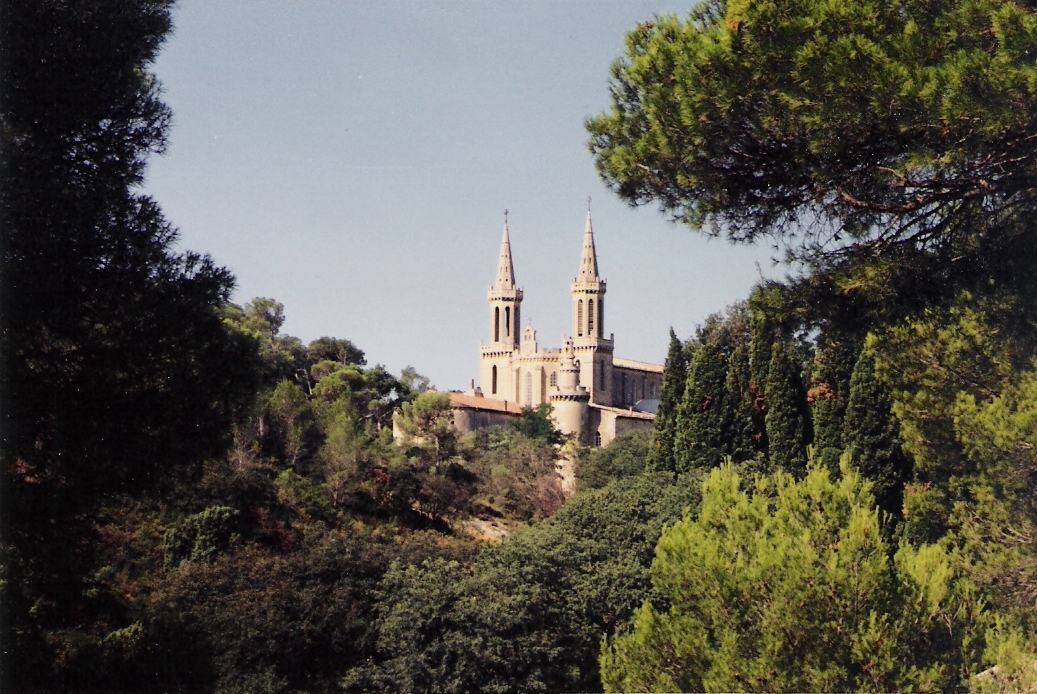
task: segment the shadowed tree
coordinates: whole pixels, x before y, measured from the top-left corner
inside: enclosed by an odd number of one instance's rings
[[[89,552],[87,515],[102,495],[151,489],[225,451],[237,411],[251,396],[255,381],[254,340],[226,328],[220,314],[234,283],[230,274],[201,255],[175,251],[177,234],[153,200],[139,192],[148,155],[163,150],[171,113],[159,98],[159,86],[148,69],[170,28],[169,2],[14,0],[0,5],[0,228],[2,232],[1,346],[3,537],[10,570],[4,622],[5,670],[26,678],[42,674],[27,658],[45,657],[45,648],[32,641],[25,604],[36,604],[32,624],[53,629],[76,621],[90,603],[77,600],[85,585],[77,577]]]

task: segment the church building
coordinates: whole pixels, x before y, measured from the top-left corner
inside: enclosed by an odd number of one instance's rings
[[[614,357],[614,335],[605,333],[605,307],[606,281],[599,276],[591,217],[588,209],[578,273],[571,283],[571,335],[564,336],[561,348],[541,348],[531,322],[521,326],[522,289],[516,285],[506,213],[494,284],[488,289],[489,342],[482,341],[479,348],[479,386],[466,393],[451,394],[456,423],[464,430],[485,426],[516,415],[523,408],[549,403],[557,426],[563,433],[574,434],[586,445],[604,445],[622,431],[651,428],[661,384],[663,366]]]

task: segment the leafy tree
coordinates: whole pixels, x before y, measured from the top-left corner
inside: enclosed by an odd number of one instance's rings
[[[205,561],[226,552],[230,547],[240,541],[238,515],[238,510],[225,506],[211,506],[203,511],[188,517],[166,532],[163,538],[163,551],[166,564],[174,567],[185,561]]]
[[[558,513],[483,551],[470,567],[442,560],[389,569],[382,583],[375,624],[378,658],[348,675],[344,682],[349,690],[447,691],[596,691],[599,685],[596,657],[602,636],[610,633],[650,594],[647,569],[655,542],[663,526],[677,517],[681,508],[698,505],[698,485],[688,480],[675,484],[670,474],[654,474],[630,479],[574,497]]]
[[[258,297],[241,307],[231,306],[225,312],[225,322],[238,331],[253,338],[258,346],[265,387],[273,387],[279,380],[286,379],[306,383],[309,391],[309,384],[306,378],[307,360],[307,350],[298,338],[279,334],[284,321],[284,305],[270,298]]]
[[[267,403],[265,416],[269,423],[267,430],[268,445],[272,452],[289,466],[295,466],[314,443],[314,435],[311,409],[308,397],[301,387],[283,378],[277,385]]]
[[[908,526],[912,538],[933,542],[947,532],[950,515],[957,501],[977,502],[970,492],[970,481],[987,477],[963,449],[956,422],[958,402],[969,397],[980,403],[993,399],[1025,373],[1033,353],[1032,341],[1015,338],[1004,330],[1004,314],[1013,314],[1013,302],[993,301],[964,294],[952,307],[926,310],[919,317],[898,323],[875,335],[869,344],[876,356],[875,375],[893,391],[892,409],[900,425],[900,434],[904,450],[913,458],[915,481],[920,485],[918,494],[912,494],[909,505],[922,504],[911,511]]]
[[[443,462],[457,453],[457,431],[454,427],[449,395],[433,391],[419,394],[413,401],[403,404],[401,413],[394,420],[402,433],[431,454],[432,464]]]
[[[649,469],[647,461],[655,432],[629,431],[617,435],[607,446],[585,449],[579,458],[576,473],[579,490],[585,490],[602,488],[621,478],[636,477],[641,475]]]
[[[401,372],[399,381],[402,386],[408,393],[415,394],[421,393],[430,389],[430,379],[420,374],[411,366],[406,366]]]
[[[612,66],[611,109],[586,122],[598,168],[607,185],[632,204],[658,203],[673,219],[743,242],[769,234],[795,258],[823,274],[810,278],[815,298],[863,296],[887,309],[899,309],[955,293],[955,287],[984,284],[995,272],[1005,283],[1031,289],[1036,236],[1030,223],[1037,200],[1030,140],[1037,129],[1037,69],[1031,57],[1037,48],[1037,14],[1030,4],[1008,0],[957,0],[936,5],[910,0],[855,0],[839,3],[703,0],[685,21],[666,15],[640,24],[626,36],[626,55]]]
[[[492,428],[466,440],[464,453],[468,469],[478,477],[478,491],[486,505],[505,516],[525,521],[549,517],[561,507],[564,500],[558,468],[559,450],[555,445],[538,438],[532,438],[513,429],[501,427],[496,431]]]
[[[940,546],[901,546],[894,555],[883,539],[868,482],[846,464],[839,479],[831,479],[824,469],[814,464],[801,482],[780,471],[744,491],[737,472],[727,464],[712,471],[703,485],[701,510],[666,529],[659,541],[650,577],[662,600],[644,603],[635,614],[631,628],[608,640],[601,655],[602,680],[608,691],[888,691],[909,688],[941,692],[964,684],[968,674],[981,668],[983,630],[991,622]]]
[[[306,349],[308,358],[311,364],[324,360],[329,360],[344,364],[366,365],[365,353],[349,340],[324,336],[310,342]]]
[[[159,629],[177,628],[185,642],[196,641],[205,646],[196,667],[209,672],[210,684],[230,685],[247,674],[270,672],[294,689],[327,689],[337,675],[364,656],[364,645],[369,637],[373,591],[388,563],[385,548],[350,534],[333,533],[314,539],[311,543],[290,555],[279,555],[248,547],[209,563],[185,563],[165,584],[150,616]],[[172,608],[178,620],[170,622],[162,610]]]
[[[551,417],[551,405],[547,403],[542,403],[535,408],[523,407],[518,427],[519,432],[533,439],[538,439],[550,444],[561,444],[563,440],[562,434],[557,430]]]
[[[772,467],[785,470],[798,475],[806,469],[806,445],[807,441],[806,418],[803,412],[806,400],[801,377],[802,370],[791,341],[779,338],[774,344],[771,351],[771,362],[766,383],[765,395],[767,404],[766,423],[770,462]]]
[[[688,357],[684,346],[671,327],[669,348],[665,362],[658,408],[653,426],[652,442],[649,451],[648,465],[654,470],[675,471],[674,444],[677,410],[682,400],[687,377]]]
[[[950,309],[927,311],[919,318],[892,327],[869,342],[876,355],[876,376],[892,390],[892,408],[900,425],[901,444],[914,461],[914,478],[904,491],[905,535],[917,541],[940,541],[959,550],[961,561],[990,604],[1030,618],[1032,601],[1037,598],[1037,547],[1031,538],[1037,535],[1033,488],[1037,485],[1037,461],[1033,458],[1035,419],[1033,343],[1005,330],[1006,318],[1015,312],[1015,301],[993,303],[965,295]],[[1028,622],[1031,636],[1037,625]]]

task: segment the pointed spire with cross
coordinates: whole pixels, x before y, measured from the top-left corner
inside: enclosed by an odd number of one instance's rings
[[[508,209],[504,210],[504,224],[500,250],[498,266],[495,280],[494,289],[501,290],[509,290],[515,288],[515,280],[514,269],[511,254],[508,224]]]

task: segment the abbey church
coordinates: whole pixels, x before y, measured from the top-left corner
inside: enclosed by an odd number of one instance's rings
[[[614,335],[605,336],[606,281],[599,276],[591,216],[588,210],[578,273],[571,283],[571,335],[564,337],[562,348],[540,348],[531,322],[522,328],[521,315],[522,289],[516,285],[507,220],[505,219],[495,280],[488,292],[489,316],[489,341],[479,344],[479,385],[466,393],[451,394],[456,423],[463,431],[498,423],[516,415],[524,408],[550,403],[555,423],[563,433],[574,434],[584,444],[605,445],[617,434],[629,430],[651,428],[662,378],[663,366],[614,357]]]

